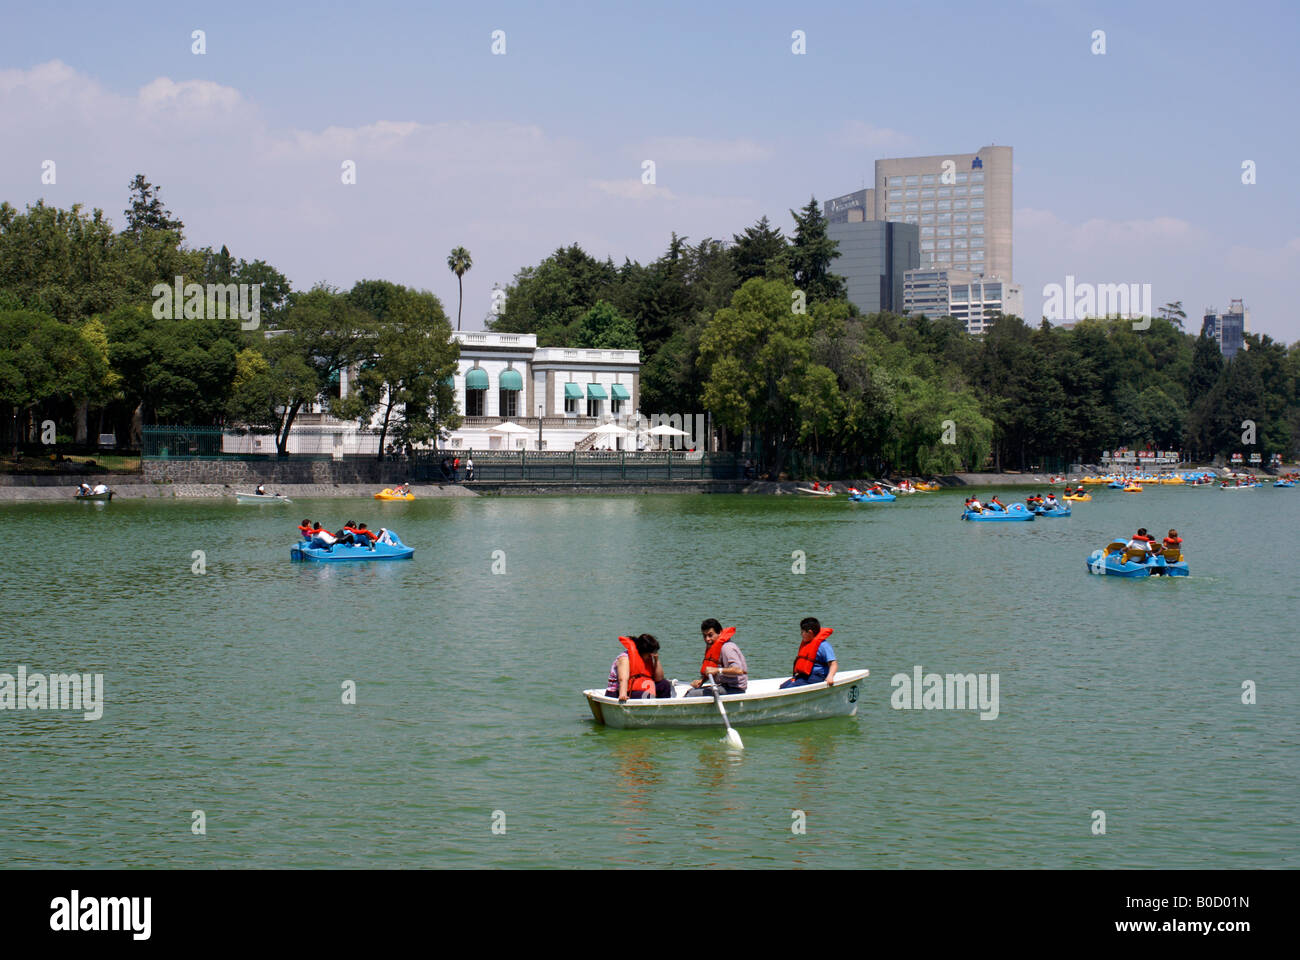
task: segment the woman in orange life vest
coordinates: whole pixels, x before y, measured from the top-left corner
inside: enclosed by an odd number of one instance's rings
[[[657,697],[665,700],[672,697],[672,684],[665,679],[658,654],[660,644],[651,634],[643,634],[637,637],[620,636],[618,641],[624,650],[613,661],[606,690],[606,696],[617,696],[620,702],[632,699]]]
[[[313,531],[310,520],[305,518],[299,526],[298,528],[303,538],[309,540],[313,537]]]
[[[794,664],[793,677],[780,685],[782,689],[823,682],[832,687],[838,666],[833,649],[827,638],[834,632],[831,628],[822,628],[817,618],[808,617],[800,622],[801,640]]]
[[[743,654],[733,639],[737,629],[733,627],[723,630],[716,619],[710,618],[702,621],[701,630],[706,648],[700,671],[701,676],[692,682],[686,696],[708,696],[712,692],[703,686],[709,678],[714,678],[723,695],[746,693],[747,687],[747,665]]]
[[[1167,550],[1172,549],[1178,551],[1181,557],[1181,545],[1183,541],[1175,529],[1170,529],[1167,536],[1163,540],[1163,547]]]

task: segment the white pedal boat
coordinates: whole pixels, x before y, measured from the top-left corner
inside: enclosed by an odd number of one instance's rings
[[[832,717],[855,715],[863,693],[863,682],[869,675],[869,669],[838,672],[831,687],[821,683],[781,690],[780,685],[789,677],[749,680],[747,693],[722,696],[730,723],[735,727],[794,722]],[[657,728],[723,727],[713,695],[686,697],[685,692],[690,689],[687,682],[675,681],[673,699],[640,699],[619,703],[617,697],[606,695],[604,688],[583,691],[596,721],[610,727],[624,729]]]
[[[281,494],[270,494],[260,495],[256,493],[250,493],[236,492],[235,495],[238,503],[292,503],[292,500]]]

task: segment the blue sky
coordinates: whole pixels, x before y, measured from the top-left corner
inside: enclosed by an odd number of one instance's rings
[[[1015,279],[1024,286],[1027,315],[1038,314],[1045,283],[1151,282],[1156,303],[1181,298],[1197,329],[1202,308],[1244,297],[1255,329],[1288,341],[1300,340],[1300,318],[1287,289],[1300,267],[1300,196],[1286,172],[1300,151],[1295,106],[1300,4],[1082,3],[1027,0],[1001,4],[685,4],[134,4],[130,15],[90,3],[11,7],[0,40],[0,199],[100,206],[119,222],[131,176],[146,172],[197,245],[226,243],[237,256],[268,259],[300,286],[381,277],[434,290],[454,314],[457,288],[444,257],[458,243],[472,250],[476,266],[465,278],[466,328],[481,326],[492,287],[561,245],[577,241],[594,254],[647,261],[662,252],[673,229],[694,239],[731,236],[763,214],[787,228],[790,208],[869,184],[875,158],[973,151],[991,142],[1015,147]],[[357,184],[339,183],[343,160],[357,163]],[[657,184],[639,182],[644,159],[656,160]],[[807,54],[791,54],[791,31],[806,32]],[[491,32],[506,32],[506,55],[491,55]],[[1257,184],[1241,184],[1242,160],[1256,162]],[[41,163],[56,160],[57,183],[41,184]],[[1093,30],[1106,31],[1106,54],[1091,53]],[[191,53],[194,29],[206,31],[206,54]]]

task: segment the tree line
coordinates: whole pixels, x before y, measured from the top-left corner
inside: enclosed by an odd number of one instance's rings
[[[296,419],[306,406],[321,401],[335,416],[377,426],[381,447],[418,445],[460,424],[451,383],[460,353],[440,300],[431,293],[380,280],[362,280],[345,292],[322,284],[296,292],[282,273],[263,260],[236,259],[227,248],[187,248],[181,221],[163,207],[157,188],[140,175],[133,182],[123,230],[117,231],[101,210],[61,209],[38,202],[21,211],[0,203],[0,404],[8,408],[10,450],[44,441],[42,424],[54,423],[58,445],[86,444],[98,433],[113,432],[126,446],[144,424],[224,426],[274,435],[278,452],[284,454]],[[186,289],[249,285],[259,290],[257,323],[250,325],[204,296],[179,304],[166,294],[167,310],[159,310],[155,288],[171,288],[178,276]],[[345,398],[338,385],[345,369],[358,372]],[[469,269],[468,252],[460,250],[453,271]]]
[[[796,212],[788,238],[765,217],[726,241],[672,237],[664,254],[649,264],[596,259],[575,245],[558,249],[540,263],[520,270],[505,291],[505,307],[488,324],[494,330],[534,334],[546,345],[640,349],[642,411],[711,412],[725,449],[753,451],[767,470],[803,473],[819,468],[852,476],[856,471],[937,474],[962,470],[1031,468],[1043,463],[1095,463],[1105,451],[1122,447],[1178,449],[1201,461],[1235,452],[1295,455],[1300,431],[1300,344],[1287,347],[1264,335],[1246,335],[1247,348],[1226,362],[1214,340],[1184,331],[1182,303],[1169,303],[1150,322],[1091,318],[1068,328],[1000,316],[982,337],[968,335],[958,319],[881,313],[864,317],[845,297],[844,279],[834,274],[836,251],[815,198]]]
[[[834,273],[836,249],[813,198],[793,218],[789,236],[765,217],[725,241],[671,236],[665,253],[648,264],[595,258],[574,244],[518,271],[488,325],[491,330],[535,334],[542,345],[640,350],[640,409],[647,412],[710,412],[724,449],[749,451],[768,471],[949,473],[958,470],[1030,468],[1044,461],[1095,462],[1104,450],[1126,447],[1178,448],[1203,461],[1234,452],[1294,455],[1300,436],[1300,348],[1248,334],[1247,348],[1226,362],[1214,341],[1183,331],[1181,304],[1171,304],[1143,330],[1120,319],[1085,320],[1069,328],[1002,316],[979,338],[953,319],[861,313],[846,299],[844,279]],[[157,188],[140,175],[132,182],[124,229],[116,230],[100,210],[0,204],[0,403],[8,408],[11,447],[37,442],[41,424],[54,421],[63,444],[108,431],[129,438],[141,423],[225,426],[271,434],[282,454],[300,412],[317,401],[341,418],[377,424],[381,447],[424,444],[461,422],[450,383],[459,353],[438,297],[382,280],[362,280],[346,291],[320,285],[297,292],[272,264],[184,244],[184,224],[163,206]],[[239,318],[204,309],[157,316],[154,288],[180,277],[188,284],[260,284],[260,325],[244,330]],[[460,246],[446,260],[458,283],[473,261]],[[344,370],[357,373],[347,398],[339,395]]]

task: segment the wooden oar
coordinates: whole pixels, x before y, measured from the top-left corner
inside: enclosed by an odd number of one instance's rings
[[[739,734],[731,725],[721,698],[721,694],[715,681],[711,680],[709,685],[727,730],[726,740],[728,745],[736,749],[744,749],[744,744]]]

